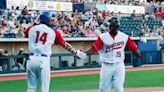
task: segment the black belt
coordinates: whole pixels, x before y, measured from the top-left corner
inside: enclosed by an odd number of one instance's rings
[[[41,54],[40,56],[47,57],[49,57],[45,54]],[[35,55],[34,53],[30,53],[30,55]],[[40,55],[38,55],[38,56],[39,56]],[[37,56],[37,55],[36,55],[36,56]]]

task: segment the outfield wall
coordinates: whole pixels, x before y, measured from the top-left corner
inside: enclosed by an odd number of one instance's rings
[[[20,48],[24,48],[25,49],[25,53],[28,53],[28,39],[24,38],[11,38],[13,39],[7,38],[1,38],[0,41],[0,49],[2,49],[6,50],[10,53],[14,55],[16,55],[19,51]],[[74,47],[77,49],[80,49],[84,51],[88,49],[91,45],[97,38],[63,38],[68,42]],[[140,50],[145,51],[157,50],[157,43],[158,39],[157,37],[149,38],[151,37],[145,38],[148,40],[147,43],[144,43],[140,41],[140,37],[133,37],[132,39],[136,42]],[[59,68],[60,64],[59,65],[59,61],[63,61],[63,64],[67,64],[68,67],[72,67],[74,62],[74,58],[71,56],[65,56],[60,59],[62,60],[59,60],[59,57],[52,57],[51,60],[51,66],[55,68]],[[68,51],[67,51],[62,47],[58,45],[54,45],[52,51],[53,49],[53,53],[68,53]],[[156,62],[158,59],[156,51],[155,54],[150,54],[153,56],[147,56],[146,61],[150,62],[148,61]],[[85,63],[89,61],[89,57],[83,61],[77,60],[77,62],[76,66],[84,66],[84,62]],[[91,57],[91,61],[98,61],[96,62],[100,63],[98,55],[94,55],[92,56]],[[14,64],[14,61],[13,63],[11,59],[10,61],[10,66]],[[78,62],[79,61],[81,62]]]
[[[26,50],[24,51],[28,53],[28,39],[26,38],[0,38],[0,49],[2,49],[6,50],[10,53],[15,54],[19,51],[19,48],[23,48]],[[91,44],[98,38],[86,38],[82,37],[84,38],[63,38],[68,42],[74,47],[78,49],[85,50],[91,46]],[[158,43],[157,45],[158,37],[147,37],[146,39],[148,40],[148,44],[148,45],[152,45],[155,46],[155,49],[153,50],[157,49]],[[63,53],[68,52],[61,47],[62,46],[54,45],[52,51],[53,49],[53,53]],[[146,46],[147,44],[147,43],[144,43],[140,41],[140,37],[132,37],[132,39],[136,41],[136,43],[140,45],[139,47],[140,47],[143,51],[142,46]],[[150,41],[153,41],[153,44],[150,43]]]

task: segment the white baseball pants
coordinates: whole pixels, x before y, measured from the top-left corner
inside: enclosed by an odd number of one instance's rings
[[[27,61],[27,79],[28,87],[27,92],[35,92],[36,90],[37,83],[39,80],[41,91],[42,92],[49,92],[50,78],[50,62],[49,58],[45,57],[37,56],[30,56],[30,60]]]
[[[113,84],[115,92],[123,92],[124,88],[123,90],[125,75],[125,67],[124,62],[120,62],[116,63],[102,63],[102,65],[100,73],[100,79],[99,92],[110,92],[112,85]]]

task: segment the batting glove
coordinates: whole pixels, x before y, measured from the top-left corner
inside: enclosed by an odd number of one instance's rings
[[[85,59],[87,56],[87,54],[79,50],[77,50],[76,56],[81,59]]]

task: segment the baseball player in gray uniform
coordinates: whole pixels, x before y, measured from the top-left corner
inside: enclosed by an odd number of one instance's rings
[[[92,45],[92,47],[88,50],[86,52],[87,55],[90,55],[98,51],[99,51],[100,59],[102,62],[101,70],[100,73],[100,77],[99,92],[109,92],[113,84],[115,92],[123,92],[123,88],[125,76],[125,67],[124,63],[125,55],[125,51],[124,53],[125,48],[129,49],[130,50],[136,55],[140,57],[141,57],[141,55],[135,43],[131,40],[129,36],[120,31],[119,30],[119,22],[117,18],[116,17],[112,17],[110,20],[109,28],[109,32],[102,33],[98,38]]]
[[[51,18],[50,12],[45,11],[40,15],[39,20],[40,20],[40,24],[29,27],[26,31],[26,37],[30,38],[29,39],[29,59],[27,62],[27,79],[28,87],[27,92],[35,92],[36,90],[37,83],[39,80],[40,84],[41,92],[49,92],[50,78],[50,58],[52,51],[52,45],[57,44],[58,44],[62,46],[67,50],[74,54],[76,56],[82,59],[86,57],[86,54],[82,52],[79,50],[74,49],[71,45],[64,41],[64,40],[58,31],[54,30],[49,27]]]

